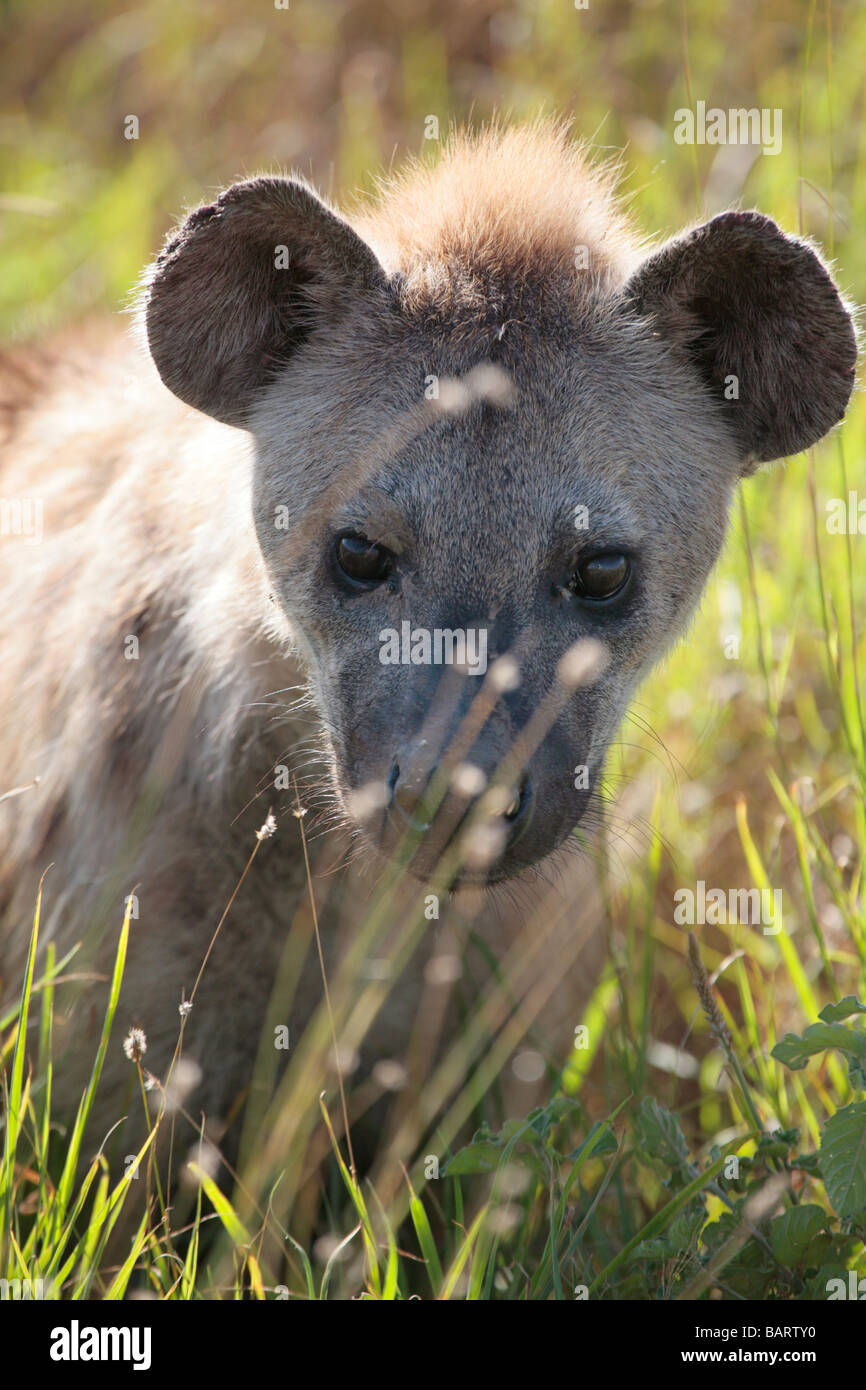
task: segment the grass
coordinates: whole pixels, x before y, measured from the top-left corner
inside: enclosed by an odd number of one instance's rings
[[[171,1195],[156,1161],[162,1138],[198,1131],[161,1089],[142,1094],[150,1136],[119,1181],[88,1121],[106,1048],[120,1048],[123,1029],[115,1016],[130,920],[120,927],[115,975],[91,1077],[72,1126],[60,1128],[53,1101],[52,1029],[57,984],[71,962],[36,952],[41,903],[19,1004],[0,1020],[0,1055],[5,1066],[0,1204],[0,1275],[42,1281],[49,1298],[119,1298],[136,1288],[160,1299],[223,1298],[826,1298],[829,1280],[866,1266],[866,1067],[862,1005],[866,998],[866,727],[863,700],[866,535],[829,530],[828,502],[866,493],[866,417],[858,397],[842,430],[821,447],[743,486],[727,548],[691,633],[641,692],[607,766],[610,793],[626,799],[599,854],[606,962],[569,1051],[549,1051],[537,1022],[554,982],[536,967],[564,929],[540,904],[500,969],[501,988],[467,989],[461,1026],[388,1135],[369,1180],[356,1177],[346,1139],[372,1098],[347,1075],[345,1109],[329,1058],[357,1047],[427,925],[421,908],[408,913],[400,865],[388,876],[281,1080],[269,1082],[237,1176],[202,1143],[188,1185]],[[425,114],[505,109],[571,108],[580,87],[579,127],[628,150],[629,193],[642,226],[672,230],[692,217],[726,179],[711,149],[672,145],[672,111],[694,100],[783,108],[787,132],[781,156],[758,158],[737,194],[824,243],[856,300],[866,286],[863,242],[851,234],[866,218],[861,154],[864,14],[853,6],[805,4],[792,27],[790,4],[744,6],[749,51],[709,4],[688,4],[681,26],[652,4],[629,6],[626,21],[543,2],[487,25],[448,6],[393,38],[377,6],[293,7],[290,38],[220,2],[201,12],[152,3],[120,16],[103,4],[78,4],[38,34],[39,19],[10,6],[10,71],[18,73],[0,129],[6,151],[4,328],[15,337],[61,325],[77,314],[117,307],[175,210],[257,163],[299,161],[308,150],[324,183],[349,191],[399,143],[420,149]],[[778,933],[719,921],[689,932],[675,917],[677,892],[702,880],[710,887],[781,889],[784,927]],[[497,1092],[517,1050],[543,1054],[547,1094],[531,1114],[507,1115]],[[120,132],[128,110],[140,114],[143,138],[125,143]],[[144,1182],[153,1202],[149,1220],[127,1215]],[[390,980],[363,973],[371,955],[391,959]],[[167,1199],[174,1204],[172,1231],[161,1224]],[[467,959],[479,959],[467,921]],[[142,1060],[129,1065],[144,1088]],[[287,119],[285,90],[298,93]]]

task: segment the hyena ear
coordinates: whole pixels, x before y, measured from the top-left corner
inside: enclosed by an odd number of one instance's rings
[[[772,220],[756,212],[727,212],[667,243],[640,265],[625,288],[629,303],[640,315],[652,315],[655,330],[691,360],[725,412],[742,450],[742,473],[750,473],[759,463],[796,453],[819,441],[843,416],[852,390],[857,349],[853,321],[821,259],[807,244],[783,233]]]
[[[142,308],[150,351],[163,382],[178,398],[225,423],[243,426],[259,390],[279,371],[316,326],[343,316],[365,291],[386,285],[386,274],[370,247],[302,181],[263,177],[232,185],[215,202],[194,211],[168,242],[146,277]]]

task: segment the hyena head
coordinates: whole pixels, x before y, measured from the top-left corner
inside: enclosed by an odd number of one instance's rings
[[[300,180],[264,177],[237,184],[191,215],[167,245],[150,274],[144,310],[150,349],[164,383],[185,403],[252,434],[254,523],[284,626],[306,657],[343,805],[370,842],[390,846],[404,834],[420,838],[414,863],[423,873],[444,849],[459,847],[490,879],[512,875],[555,849],[587,812],[607,749],[636,685],[684,628],[722,546],[731,494],[741,475],[815,443],[842,417],[852,388],[856,350],[851,319],[815,250],[755,212],[728,212],[642,254],[617,211],[609,177],[591,169],[560,131],[538,128],[454,140],[436,169],[417,168],[385,194],[376,210],[345,221]]]

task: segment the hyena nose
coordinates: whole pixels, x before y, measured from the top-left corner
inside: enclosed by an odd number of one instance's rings
[[[486,807],[487,778],[479,769],[471,765],[458,768],[446,784],[438,766],[409,765],[404,767],[395,759],[388,778],[389,802],[388,814],[393,830],[404,833],[410,831],[436,841],[435,850],[440,853],[453,842],[459,831],[478,819],[476,813]],[[497,821],[501,831],[499,851],[500,856],[515,843],[529,822],[534,798],[532,783],[528,773],[524,772],[510,794],[500,788],[491,799],[491,819]]]
[[[403,771],[395,759],[388,780],[390,795],[390,805],[394,818],[404,826],[422,833],[429,831],[435,818],[434,791],[436,768],[409,768]]]

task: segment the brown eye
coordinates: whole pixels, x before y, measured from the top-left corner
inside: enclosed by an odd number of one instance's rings
[[[572,590],[578,598],[593,601],[602,601],[612,598],[623,590],[631,574],[631,563],[628,557],[620,553],[608,553],[591,557],[581,563],[573,577],[571,584]]]
[[[365,537],[349,533],[338,538],[336,549],[337,563],[342,573],[355,584],[373,588],[388,578],[393,566],[393,554],[381,545],[370,543]]]

